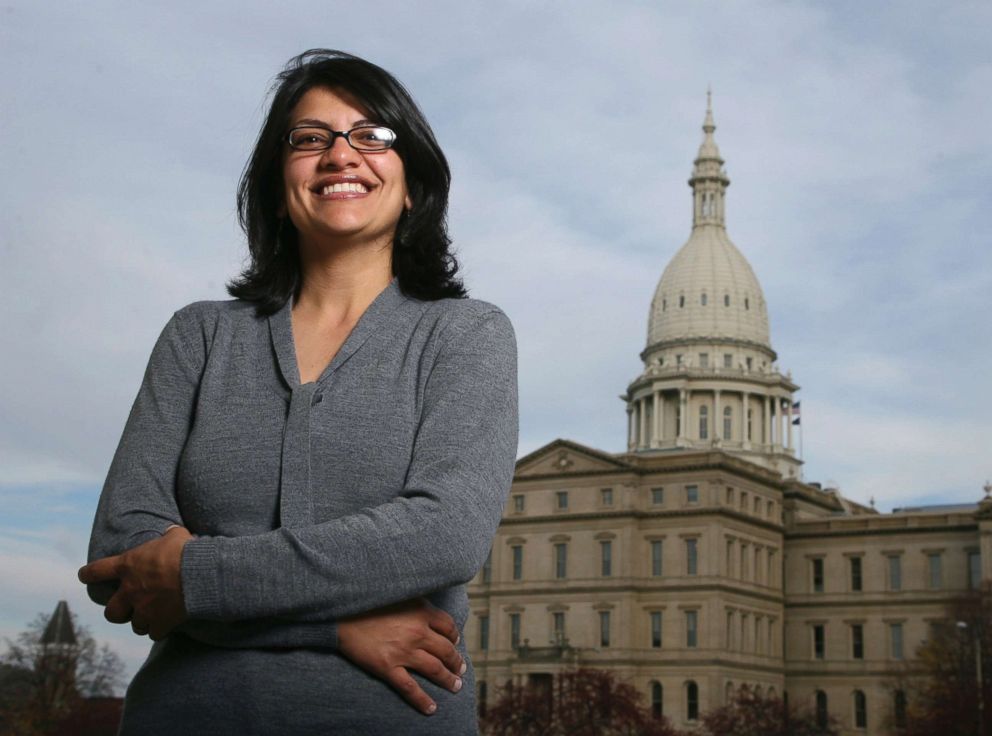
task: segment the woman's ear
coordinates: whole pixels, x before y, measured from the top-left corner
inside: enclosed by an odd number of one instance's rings
[[[405,210],[410,211],[413,209],[413,203],[408,193],[404,200],[404,204]]]

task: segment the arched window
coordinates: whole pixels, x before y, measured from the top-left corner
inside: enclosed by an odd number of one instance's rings
[[[663,298],[662,303],[662,307],[663,311],[666,311],[667,307],[667,299]]]
[[[708,439],[708,406],[701,406],[699,413],[699,438],[702,440]]]
[[[685,302],[685,298],[684,295],[680,295],[679,298],[679,306],[680,308],[684,307]]]
[[[708,302],[708,300],[706,292],[702,292],[700,300],[702,306],[706,306]]]
[[[819,689],[815,694],[815,713],[817,725],[822,728],[827,727],[828,715],[828,707],[827,696],[825,692]]]
[[[867,728],[867,711],[865,694],[859,690],[853,692],[854,718],[856,728]]]
[[[726,441],[731,439],[732,421],[732,408],[728,406],[724,407],[723,416],[723,437]]]
[[[749,310],[749,298],[747,297],[746,296],[744,301],[745,309],[748,310]]]
[[[734,689],[732,681],[727,681],[725,689],[725,704],[729,704],[733,701],[734,693]]]
[[[754,693],[756,697],[756,698],[760,699],[762,697],[763,691],[761,686],[757,685],[754,689]]]
[[[699,708],[698,685],[693,681],[688,681],[685,686],[686,704],[686,719],[690,721],[698,720]]]
[[[651,681],[651,709],[653,718],[657,720],[661,718],[663,714],[663,687],[658,681]]]
[[[724,298],[724,303],[725,307],[729,307],[730,305],[730,295],[725,293]]]
[[[901,690],[897,690],[894,694],[894,722],[896,727],[902,729],[906,728],[907,724],[906,708],[906,697],[905,692]]]

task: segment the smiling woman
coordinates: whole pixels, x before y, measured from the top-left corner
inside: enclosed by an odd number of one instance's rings
[[[195,303],[177,312],[158,341],[104,487],[94,524],[89,563],[79,574],[109,618],[157,641],[127,692],[122,733],[307,734],[476,733],[474,679],[460,635],[469,611],[464,586],[485,560],[512,478],[517,432],[515,343],[511,326],[499,308],[465,297],[445,229],[449,170],[428,126],[408,93],[384,70],[346,53],[318,50],[295,58],[283,74],[239,191],[240,214],[249,243],[250,265],[229,288],[236,301]]]

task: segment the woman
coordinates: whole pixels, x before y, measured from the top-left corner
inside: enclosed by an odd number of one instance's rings
[[[156,345],[101,496],[87,564],[79,574],[109,618],[157,641],[127,692],[122,733],[173,733],[177,725],[197,733],[364,734],[475,733],[474,681],[459,635],[469,612],[463,586],[484,562],[512,479],[517,427],[514,335],[507,319],[495,306],[465,298],[444,226],[450,172],[431,131],[411,97],[389,73],[361,59],[336,51],[314,50],[293,59],[280,76],[273,102],[239,188],[239,211],[251,253],[248,269],[228,287],[236,301],[195,303],[175,313]]]

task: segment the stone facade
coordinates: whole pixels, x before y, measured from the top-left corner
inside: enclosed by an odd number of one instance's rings
[[[510,497],[487,564],[469,587],[471,615],[465,630],[483,703],[492,702],[506,683],[523,684],[578,665],[609,668],[641,690],[650,706],[682,728],[690,728],[700,714],[723,703],[740,684],[788,697],[791,703],[823,707],[842,724],[844,734],[881,734],[895,714],[894,682],[951,598],[992,577],[992,503],[899,510],[884,515],[801,478],[801,462],[795,450],[794,382],[776,366],[760,284],[724,229],[724,197],[728,181],[713,136],[715,126],[708,106],[702,145],[692,173],[694,232],[663,274],[651,306],[644,372],[627,387],[628,452],[615,455],[559,439],[520,459]]]

